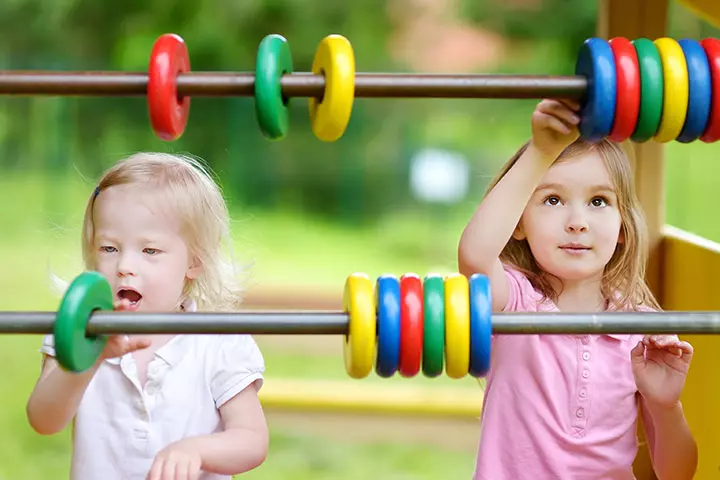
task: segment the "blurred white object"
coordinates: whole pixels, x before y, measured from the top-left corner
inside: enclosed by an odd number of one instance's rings
[[[470,173],[470,167],[465,157],[458,153],[436,149],[425,149],[416,154],[411,160],[410,171],[410,185],[413,195],[420,200],[429,203],[442,203],[449,204],[456,203],[463,199],[467,193],[469,187]]]

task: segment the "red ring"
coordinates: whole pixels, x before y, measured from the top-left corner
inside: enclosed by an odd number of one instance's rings
[[[641,85],[638,56],[634,46],[628,39],[621,37],[616,37],[608,41],[612,48],[616,66],[617,78],[617,92],[616,109],[613,127],[608,138],[613,141],[622,142],[626,140],[633,134],[638,120],[640,105]]]
[[[158,137],[166,141],[175,140],[181,136],[186,126],[189,114],[190,102],[190,97],[179,98],[177,92],[177,85],[176,81],[178,74],[190,72],[190,63],[188,50],[182,38],[174,34],[164,34],[158,38],[154,45],[151,53],[148,74],[147,94],[150,118],[153,129]]]
[[[706,143],[711,143],[720,139],[720,40],[713,38],[706,38],[700,42],[707,55],[711,72],[711,81],[712,89],[710,114],[706,128],[700,140]]]
[[[422,281],[416,274],[404,274],[400,280],[401,315],[399,373],[404,377],[414,377],[420,370],[423,345],[423,330],[424,322]]]

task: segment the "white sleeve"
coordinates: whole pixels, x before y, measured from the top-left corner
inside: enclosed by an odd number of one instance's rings
[[[249,335],[218,335],[216,341],[210,343],[210,348],[215,349],[210,374],[210,389],[218,409],[248,386],[254,383],[258,390],[262,387],[264,379],[263,375],[265,367],[263,357],[253,337]]]
[[[50,356],[56,356],[54,345],[54,334],[48,334],[44,336],[42,345],[39,351]]]

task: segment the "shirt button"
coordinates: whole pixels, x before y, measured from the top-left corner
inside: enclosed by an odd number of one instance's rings
[[[588,360],[590,359],[590,353],[586,351],[583,354],[583,359],[587,361]]]
[[[135,430],[134,428],[134,433],[135,437],[141,439],[145,439],[148,437],[148,433],[146,430],[137,428]]]
[[[584,370],[582,374],[583,378],[587,378],[589,377],[589,373],[591,373],[587,370]]]
[[[579,418],[583,418],[584,416],[584,409],[582,408],[578,408],[576,412],[576,416]]]
[[[587,394],[585,389],[582,389],[580,392],[580,396],[581,398],[585,398]]]
[[[582,342],[584,345],[588,345],[590,341],[590,337],[586,335],[582,337]]]

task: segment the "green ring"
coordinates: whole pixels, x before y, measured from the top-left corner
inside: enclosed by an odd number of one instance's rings
[[[256,59],[255,80],[255,109],[260,128],[263,134],[270,139],[281,139],[287,134],[289,127],[289,113],[288,108],[289,100],[282,95],[281,79],[284,74],[293,72],[293,62],[289,46],[286,39],[282,36],[277,34],[272,34],[266,36],[260,43]]]
[[[422,366],[423,374],[427,377],[437,377],[442,373],[444,365],[445,327],[445,308],[444,279],[438,275],[427,275],[424,280],[424,324],[423,345]]]
[[[87,323],[94,310],[113,310],[113,295],[108,281],[98,272],[89,271],[81,274],[72,282],[64,296],[56,315],[54,326],[54,333],[56,356],[58,363],[66,370],[74,372],[82,372],[92,367],[100,356],[107,340],[106,336],[92,336],[86,335]]]
[[[647,38],[641,38],[631,41],[637,52],[641,83],[640,106],[638,119],[635,131],[631,137],[634,142],[644,142],[652,138],[658,130],[662,118],[663,104],[664,77],[661,57],[655,44]]]

